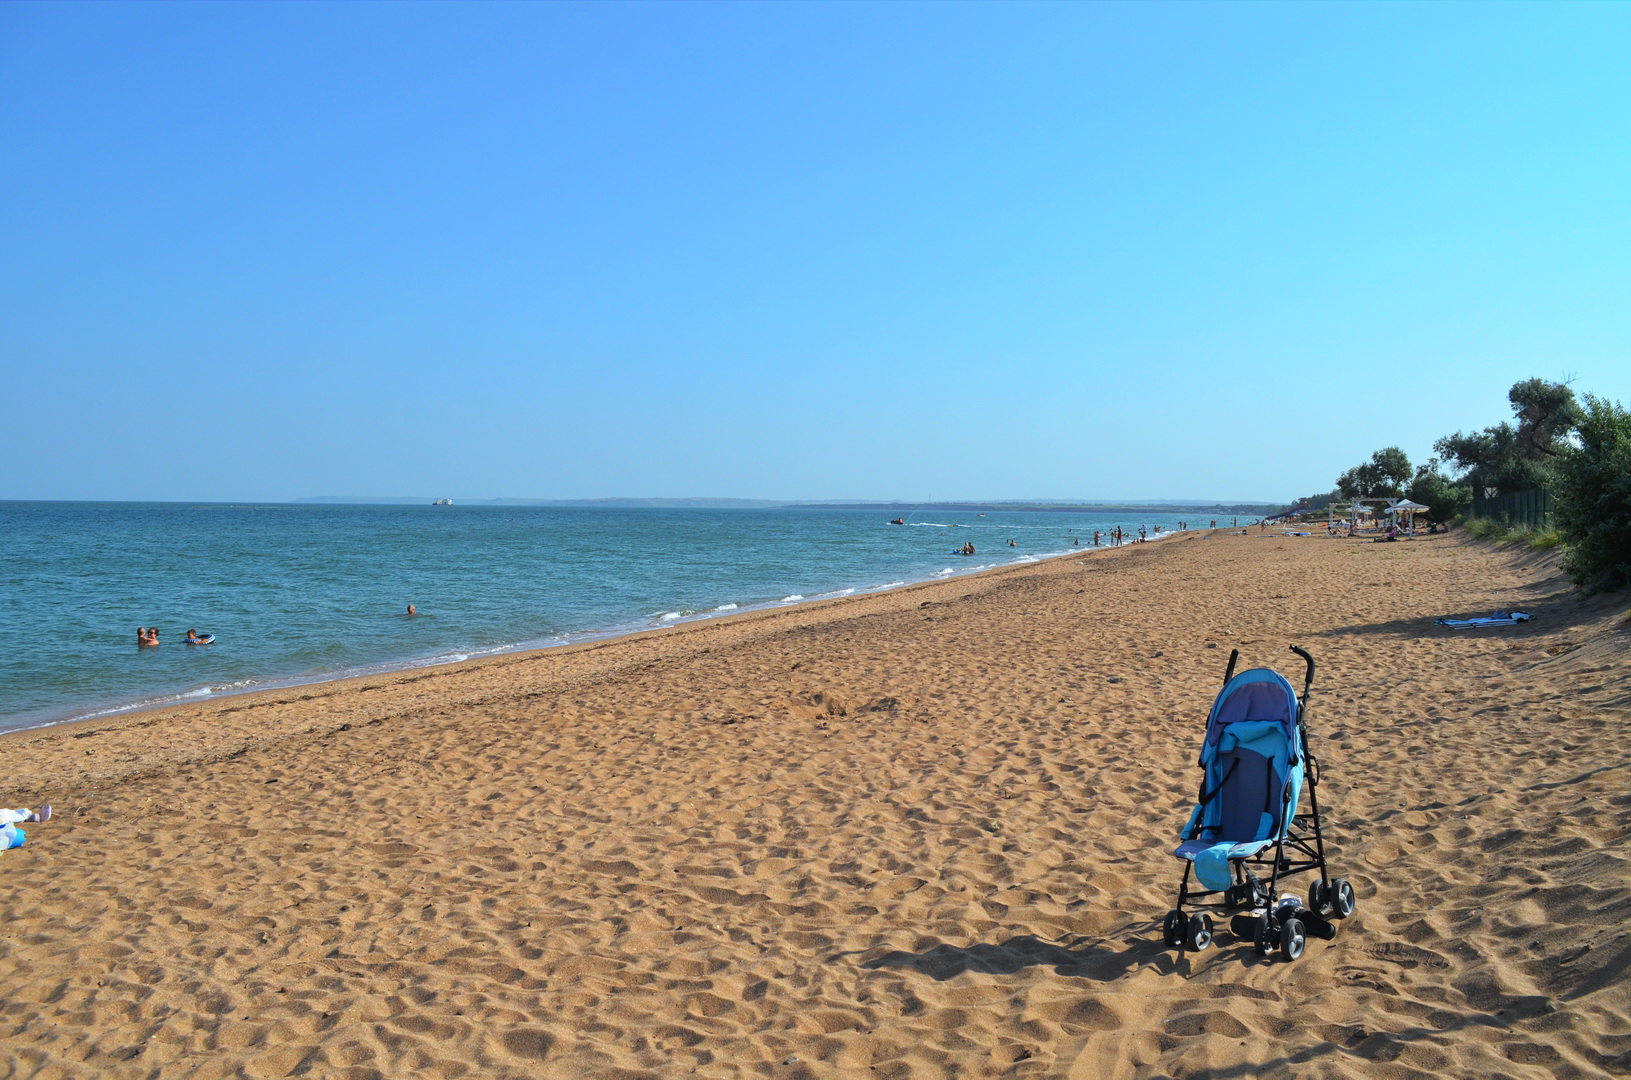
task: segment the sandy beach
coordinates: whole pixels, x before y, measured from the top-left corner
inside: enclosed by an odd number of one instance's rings
[[[53,802],[58,815],[0,858],[1,1076],[32,1077],[1075,1077],[1598,1077],[1631,1075],[1631,648],[1626,596],[1581,597],[1546,556],[1433,536],[1399,544],[1215,533],[1060,559],[879,594],[699,623],[596,644],[235,698],[5,737],[8,806]],[[1333,868],[1355,883],[1358,913],[1293,964],[1223,934],[1200,954],[1165,947],[1158,932],[1181,873],[1170,853],[1195,797],[1199,737],[1231,647],[1302,682],[1294,642],[1320,663],[1310,711]],[[1516,608],[1536,614],[1520,627],[1452,632],[1432,620]]]

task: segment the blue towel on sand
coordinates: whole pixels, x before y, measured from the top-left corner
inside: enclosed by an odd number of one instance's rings
[[[1513,625],[1520,622],[1530,621],[1532,617],[1529,613],[1518,611],[1511,612],[1497,612],[1488,617],[1467,619],[1454,619],[1440,618],[1434,621],[1438,624],[1453,628],[1464,628],[1486,626],[1498,626]]]

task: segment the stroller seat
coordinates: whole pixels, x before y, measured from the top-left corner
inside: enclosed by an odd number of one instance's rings
[[[1303,782],[1303,762],[1297,750],[1297,695],[1289,682],[1276,671],[1255,668],[1234,678],[1215,702],[1198,762],[1203,771],[1203,787],[1175,855],[1192,861],[1204,852],[1227,846],[1228,859],[1248,858],[1279,839],[1288,824],[1287,809],[1294,810]],[[1226,889],[1228,882],[1219,882],[1213,887]]]

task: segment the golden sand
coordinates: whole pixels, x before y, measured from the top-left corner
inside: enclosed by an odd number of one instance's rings
[[[55,802],[59,816],[0,858],[0,1076],[37,1077],[1221,1077],[1599,1077],[1631,1074],[1631,685],[1626,597],[1579,598],[1548,561],[1439,537],[1398,544],[1214,534],[1085,555],[883,594],[704,623],[588,646],[235,698],[6,738],[7,805]],[[1200,954],[1164,947],[1158,923],[1173,901],[1181,865],[1169,855],[1195,795],[1197,745],[1230,648],[1302,681],[1290,643],[1306,645],[1321,664],[1310,713],[1334,869],[1355,883],[1359,912],[1297,962],[1261,958],[1226,932]],[[1516,607],[1536,613],[1528,625],[1457,633],[1432,619]]]

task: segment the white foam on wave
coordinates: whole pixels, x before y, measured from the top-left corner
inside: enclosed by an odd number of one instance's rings
[[[818,594],[817,599],[835,598],[855,594],[856,588],[847,588]]]
[[[801,594],[793,594],[782,598],[779,602],[782,603],[791,603],[804,600],[806,598]]]
[[[720,612],[737,610],[739,606],[735,603],[726,603],[715,608],[712,610]]]
[[[664,613],[659,616],[660,620],[666,622],[682,618],[685,613],[681,611]]]
[[[880,590],[902,587],[906,586],[906,582],[901,580],[896,580],[877,587]]]

